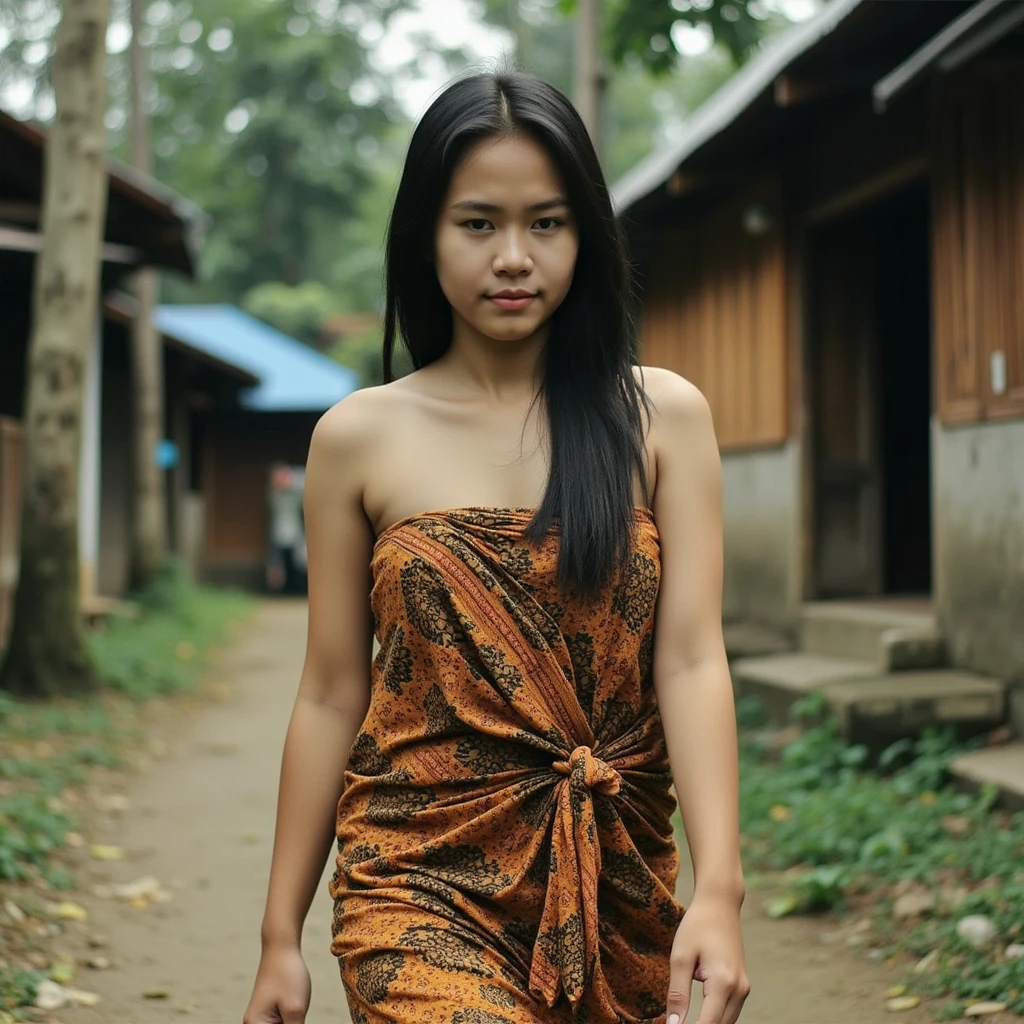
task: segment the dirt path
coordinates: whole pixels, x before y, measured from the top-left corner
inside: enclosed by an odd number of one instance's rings
[[[126,851],[126,861],[88,865],[88,885],[128,882],[151,874],[172,891],[173,900],[141,909],[107,899],[83,896],[91,918],[66,937],[66,945],[83,956],[86,936],[97,933],[108,941],[112,969],[84,972],[74,984],[102,995],[99,1007],[66,1009],[56,1015],[63,1024],[157,1024],[193,1020],[208,1024],[240,1024],[258,957],[258,938],[271,845],[280,751],[303,655],[306,607],[300,602],[266,603],[241,641],[223,657],[216,679],[224,699],[172,724],[156,746],[165,751],[149,770],[141,770],[130,784],[131,808],[125,816],[97,818],[90,831],[89,842],[120,844]],[[743,1018],[751,1024],[881,1024],[895,1019],[884,1007],[885,990],[896,980],[880,967],[854,955],[842,942],[827,941],[836,924],[803,920],[767,921],[755,896],[746,907],[746,940],[753,991]],[[349,1022],[335,964],[328,951],[330,912],[325,880],[312,908],[303,945],[313,978],[313,1003],[307,1024]],[[920,1008],[897,1017],[908,1024],[932,1019]],[[150,990],[165,990],[166,998],[146,999]]]

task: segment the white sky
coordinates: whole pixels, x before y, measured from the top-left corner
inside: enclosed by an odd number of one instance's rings
[[[463,46],[481,63],[499,58],[511,47],[511,35],[482,24],[472,0],[419,0],[417,10],[400,13],[393,18],[387,32],[373,51],[371,59],[376,67],[386,70],[396,68],[415,55],[415,44],[410,37],[425,33],[448,46]],[[428,63],[424,78],[396,83],[399,102],[410,117],[416,119],[446,83],[447,73],[439,60]],[[710,32],[701,27],[695,28],[679,22],[672,33],[672,42],[681,53],[692,56],[705,52],[711,44]],[[802,21],[814,14],[821,7],[821,0],[761,0],[765,8],[780,11],[792,21]]]
[[[443,45],[464,47],[480,64],[495,60],[510,50],[512,41],[509,34],[483,25],[473,0],[418,0],[417,9],[394,15],[387,31],[371,50],[371,61],[378,70],[391,72],[416,56],[416,36],[428,35]],[[446,83],[448,72],[439,58],[426,53],[421,60],[420,76],[404,77],[395,83],[397,98],[410,118],[416,118]],[[8,84],[0,97],[0,104],[17,116],[45,116],[53,113],[44,109],[33,109],[31,86],[24,81]],[[672,42],[684,55],[698,55],[711,43],[707,31],[679,23],[672,34]],[[793,21],[804,20],[818,9],[822,0],[762,0],[763,6],[781,11]],[[119,53],[127,47],[130,34],[127,24],[115,23],[110,28],[107,41],[110,52]],[[38,60],[44,59],[47,44],[40,40]],[[0,38],[0,47],[7,40]]]

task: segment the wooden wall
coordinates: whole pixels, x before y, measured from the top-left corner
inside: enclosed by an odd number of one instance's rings
[[[944,423],[967,422],[1024,414],[1024,104],[1024,71],[1019,68],[1000,71],[981,69],[945,84],[937,97],[934,135],[933,192],[933,300],[937,405]],[[1004,367],[1005,386],[999,388],[999,363]]]
[[[788,437],[784,238],[780,187],[774,182],[725,204],[693,226],[669,233],[645,285],[641,356],[644,364],[669,368],[693,382],[706,395],[713,413],[720,447],[725,451],[779,444]],[[743,213],[753,203],[765,203],[774,216],[770,232],[755,239],[743,229]]]
[[[278,461],[305,466],[310,438],[318,417],[314,414],[265,414],[240,412],[234,415],[223,415],[211,422],[204,447],[201,488],[206,498],[205,559],[207,564],[263,564],[267,554],[269,519],[267,496],[269,466]]]

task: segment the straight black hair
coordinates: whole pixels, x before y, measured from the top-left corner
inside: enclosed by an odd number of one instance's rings
[[[564,181],[579,236],[579,249],[571,288],[549,322],[541,393],[546,405],[551,453],[550,474],[542,501],[526,531],[526,538],[538,543],[557,520],[560,529],[559,580],[564,590],[571,586],[592,595],[630,555],[635,525],[633,489],[634,473],[638,474],[645,502],[649,501],[643,441],[648,402],[635,372],[636,340],[629,271],[623,239],[591,138],[571,101],[556,88],[532,76],[514,72],[475,74],[452,83],[430,106],[413,133],[390,220],[386,245],[386,302],[383,345],[384,381],[391,381],[396,334],[400,334],[417,370],[440,358],[451,346],[454,318],[431,261],[437,219],[454,171],[470,146],[484,139],[522,134],[542,145]]]

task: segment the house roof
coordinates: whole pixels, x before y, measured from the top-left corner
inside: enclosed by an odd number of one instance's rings
[[[612,195],[616,206],[621,212],[660,186],[704,143],[727,128],[793,61],[834,30],[863,0],[832,0],[813,17],[786,30],[773,39],[757,57],[750,60],[687,119],[681,141],[654,153],[633,168],[613,186]]]
[[[311,348],[231,305],[161,305],[155,314],[158,330],[212,357],[248,371],[260,379],[259,385],[241,392],[242,407],[263,412],[323,412],[359,387],[359,381],[354,373]]]
[[[165,346],[181,352],[198,362],[209,366],[246,385],[253,386],[260,384],[260,377],[251,371],[219,357],[171,333],[159,332]],[[104,315],[109,321],[129,328],[137,314],[137,302],[132,296],[121,293],[105,296],[103,308]]]
[[[662,223],[675,194],[703,187],[722,187],[722,173],[755,166],[816,131],[824,120],[855,104],[870,104],[873,86],[953,20],[975,5],[976,0],[918,0],[914,3],[898,3],[887,0],[830,0],[816,15],[773,38],[685,122],[680,140],[643,160],[611,188],[617,213],[627,215],[632,227],[642,222]]]
[[[104,241],[116,262],[139,263],[177,270],[191,277],[197,275],[199,244],[207,220],[199,208],[152,178],[115,160],[108,163],[108,197]],[[0,151],[3,155],[3,174],[0,180],[0,195],[11,210],[16,210],[20,232],[29,240],[41,230],[40,211],[43,188],[43,172],[47,133],[36,125],[21,121],[0,109]]]

